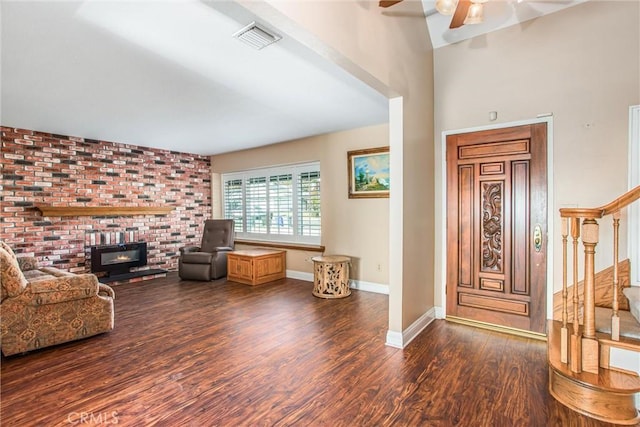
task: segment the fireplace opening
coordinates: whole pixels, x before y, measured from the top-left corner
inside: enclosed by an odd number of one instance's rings
[[[131,268],[146,266],[147,262],[147,242],[132,243],[112,245],[96,246],[91,246],[91,273],[107,273],[108,276],[125,274],[129,273]]]

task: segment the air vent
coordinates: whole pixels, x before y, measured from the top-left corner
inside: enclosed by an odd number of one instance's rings
[[[282,37],[271,32],[262,26],[261,26],[252,21],[252,23],[232,35],[238,39],[259,50],[281,39]]]

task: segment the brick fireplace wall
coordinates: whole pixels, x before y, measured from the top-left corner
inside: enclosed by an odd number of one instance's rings
[[[209,157],[184,153],[6,127],[2,127],[0,199],[1,207],[0,238],[6,242],[18,253],[37,257],[42,265],[51,265],[73,272],[90,272],[90,262],[86,255],[91,234],[100,235],[123,232],[139,240],[148,242],[148,266],[176,270],[180,246],[199,243],[204,219],[211,218],[211,178]],[[35,208],[39,205],[60,206],[170,206],[175,208],[167,215],[45,217]]]

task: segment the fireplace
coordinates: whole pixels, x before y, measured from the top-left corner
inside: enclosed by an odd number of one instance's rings
[[[125,274],[129,273],[131,268],[136,267],[141,267],[147,264],[147,242],[139,242],[135,243],[123,243],[115,245],[91,246],[91,273],[101,273],[106,272],[108,276]]]

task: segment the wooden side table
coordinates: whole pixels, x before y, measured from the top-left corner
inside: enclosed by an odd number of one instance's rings
[[[312,294],[317,297],[324,298],[343,298],[349,296],[351,292],[349,285],[349,267],[351,259],[345,256],[319,256],[311,258],[314,263],[314,286]]]
[[[280,279],[285,278],[286,274],[286,251],[282,250],[259,249],[231,251],[227,255],[227,280],[250,285],[258,285]]]

